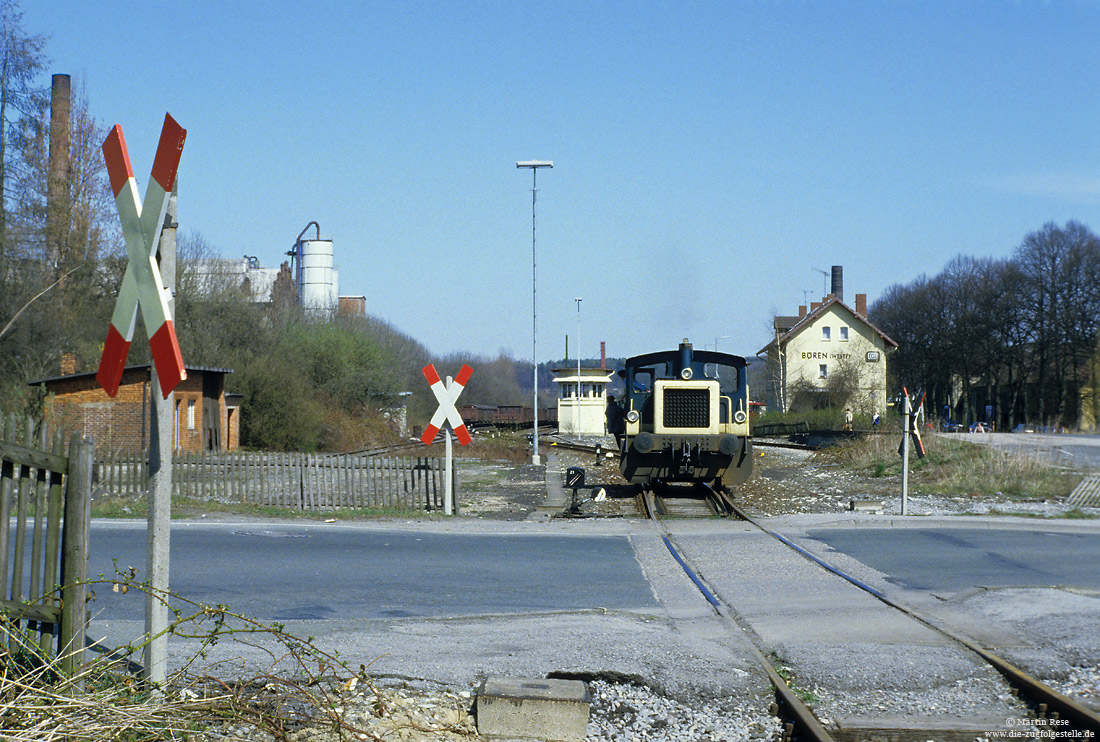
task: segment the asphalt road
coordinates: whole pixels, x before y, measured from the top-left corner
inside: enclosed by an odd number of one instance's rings
[[[1088,590],[1100,590],[1100,532],[1080,533],[1046,530],[1036,523],[1036,530],[944,528],[864,529],[809,529],[808,536],[886,575],[889,582],[919,590],[956,592],[975,587],[1042,587],[1065,586]]]
[[[958,434],[959,439],[1020,453],[1039,455],[1058,465],[1073,468],[1100,469],[1100,436],[1093,434],[995,433],[987,434]]]
[[[563,610],[652,608],[656,603],[627,538],[619,536],[485,535],[320,525],[174,524],[171,537],[170,582],[173,593],[209,605],[227,604],[235,611],[268,621],[459,616]],[[116,568],[136,567],[144,574],[146,533],[144,523],[93,522],[89,574],[112,576]],[[136,591],[123,595],[104,587],[97,590],[95,613],[98,619],[135,619],[143,617],[144,597]]]
[[[657,604],[627,534],[592,535],[442,532],[317,524],[187,524],[173,526],[170,582],[174,593],[204,604],[227,604],[235,610],[268,621],[467,616],[596,609],[649,610]],[[825,545],[815,550],[826,557],[835,549],[885,575],[888,581],[914,590],[955,592],[973,587],[1036,587],[1065,586],[1100,591],[1100,533],[1044,529],[1037,523],[1035,529],[946,528],[810,528],[806,536]],[[98,521],[93,524],[89,575],[113,575],[116,565],[145,570],[145,524]],[[101,619],[140,619],[143,614],[143,598],[134,592],[124,595],[98,588],[95,615]]]

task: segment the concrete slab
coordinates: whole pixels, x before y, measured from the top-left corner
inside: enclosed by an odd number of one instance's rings
[[[591,700],[587,684],[577,680],[489,677],[484,681],[478,693],[476,707],[478,734],[494,738],[546,740],[556,742],[572,742],[586,737]]]
[[[537,508],[536,514],[553,513],[560,513],[570,506],[572,492],[566,490],[563,486],[560,460],[555,454],[551,453],[547,455],[547,462],[545,468],[545,495],[543,501]]]
[[[853,717],[837,720],[835,729],[830,732],[835,742],[930,742],[973,742],[976,738],[1007,738],[1013,728],[1004,718],[995,717],[984,719],[921,719],[917,721],[903,718],[878,718],[868,719]]]

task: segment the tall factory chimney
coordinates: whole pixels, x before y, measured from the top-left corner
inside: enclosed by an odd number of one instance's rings
[[[601,340],[600,345],[600,352],[601,362],[600,369],[606,369],[606,342]]]
[[[843,266],[835,265],[831,267],[831,294],[835,296],[838,300],[843,301]]]

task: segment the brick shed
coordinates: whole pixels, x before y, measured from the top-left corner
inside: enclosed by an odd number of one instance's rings
[[[33,386],[43,385],[47,393],[46,418],[53,429],[63,429],[91,437],[99,450],[140,451],[148,446],[152,408],[150,396],[150,364],[130,366],[125,369],[116,398],[110,398],[97,383],[94,372],[64,373],[68,368],[63,360],[62,375],[28,382]],[[227,395],[225,391],[225,375],[233,372],[229,369],[187,366],[187,378],[176,387],[173,432],[174,450],[188,452],[207,450],[234,450],[239,444],[239,411],[240,395]]]

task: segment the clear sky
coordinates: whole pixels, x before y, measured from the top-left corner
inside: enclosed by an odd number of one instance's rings
[[[121,123],[143,191],[165,110],[189,130],[179,174],[181,228],[198,232],[225,257],[258,256],[264,267],[277,267],[311,219],[333,243],[342,295],[365,295],[367,308],[440,354],[458,351],[532,357],[531,171],[515,169],[516,160],[553,160],[538,176],[538,360],[564,356],[565,336],[578,333],[576,297],[581,297],[581,355],[596,357],[602,339],[612,357],[668,349],[687,336],[697,345],[751,356],[769,340],[771,317],[822,295],[829,266],[844,265],[845,299],[867,292],[872,303],[888,285],[939,272],[954,255],[1008,256],[1030,230],[1075,219],[1100,232],[1100,2],[1085,0],[641,2],[603,1],[293,2],[23,0],[25,30],[49,35],[50,73],[68,73],[87,90],[91,113],[105,126]]]

